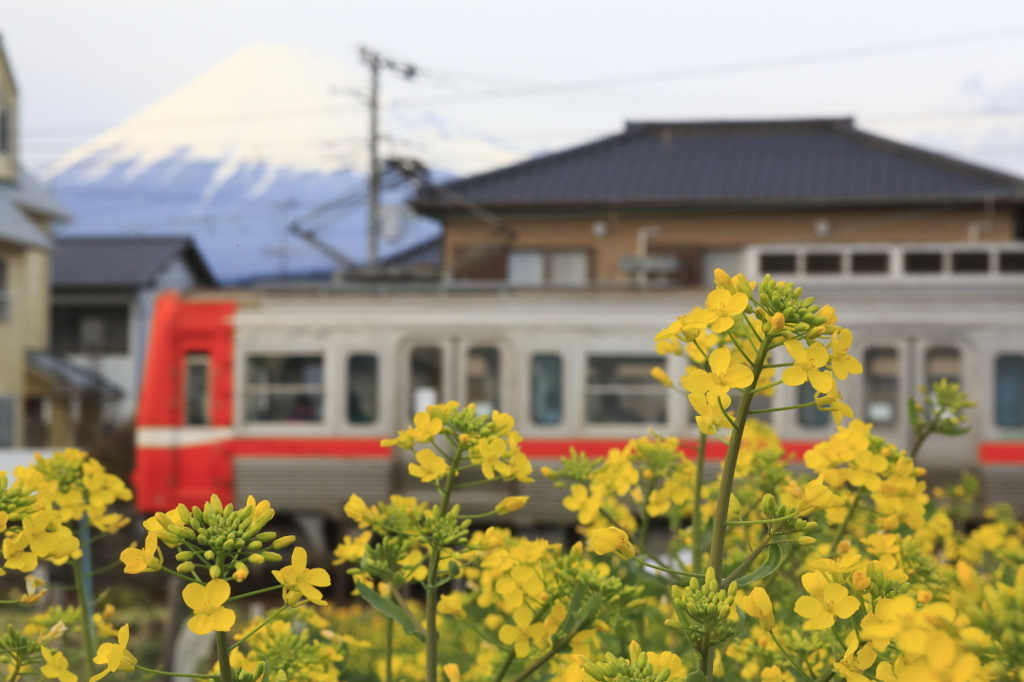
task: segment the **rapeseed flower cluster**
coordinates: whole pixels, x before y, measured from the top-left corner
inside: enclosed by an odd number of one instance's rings
[[[249,566],[284,560],[278,551],[290,541],[263,530],[272,513],[269,503],[250,500],[238,510],[214,498],[202,509],[181,507],[148,520],[145,546],[124,551],[125,572],[172,571],[184,577],[193,631],[217,633],[225,654],[213,670],[223,682],[378,680],[382,682],[524,682],[528,679],[560,679],[566,682],[713,682],[714,678],[755,682],[978,682],[1024,680],[1024,529],[1007,510],[993,510],[979,527],[966,532],[956,505],[970,499],[972,484],[929,494],[914,455],[926,436],[962,433],[967,398],[951,383],[926,388],[916,406],[915,444],[907,452],[881,438],[845,404],[837,383],[864,370],[852,353],[854,339],[829,306],[817,304],[797,287],[768,277],[758,285],[716,270],[716,285],[701,307],[679,317],[655,337],[656,350],[688,357],[691,366],[679,379],[651,371],[669,389],[685,393],[702,436],[695,444],[652,433],[601,453],[570,452],[558,465],[540,471],[563,495],[581,541],[518,536],[485,520],[527,508],[533,469],[511,416],[452,403],[430,406],[385,445],[409,451],[408,473],[437,494],[430,502],[399,494],[382,501],[351,496],[343,510],[355,529],[334,548],[335,565],[346,565],[358,602],[342,609],[326,604],[327,571],[310,566],[306,551],[296,548],[289,564],[272,572],[282,589],[282,607],[248,623],[238,623],[231,608],[233,586],[247,579]],[[836,419],[835,434],[804,452],[790,452],[756,415],[766,410],[823,409]],[[807,384],[814,392],[806,404],[753,409],[754,397]],[[463,513],[464,490],[481,486],[522,494],[494,494],[494,509],[484,514]],[[134,664],[125,642],[105,643],[105,670]],[[724,439],[727,453],[713,476],[708,470],[708,441]],[[62,680],[68,668],[51,650],[43,674]],[[21,533],[23,513],[11,496],[11,523]],[[172,552],[177,563],[173,569],[163,563]]]

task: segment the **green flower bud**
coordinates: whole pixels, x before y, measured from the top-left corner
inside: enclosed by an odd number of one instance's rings
[[[211,579],[217,579],[221,577],[222,571],[219,565],[212,565],[209,570],[209,574]]]
[[[177,561],[191,561],[193,558],[193,552],[189,551],[181,551],[174,556]]]
[[[246,548],[250,551],[255,552],[261,550],[263,546],[261,542],[254,540],[248,544]]]
[[[187,561],[179,564],[176,568],[177,572],[181,573],[186,574],[190,573],[195,570],[195,565],[191,561]]]
[[[282,561],[283,557],[279,554],[275,552],[269,551],[265,551],[261,553],[263,558],[267,561],[276,562]]]
[[[292,535],[279,537],[272,543],[271,547],[276,550],[282,549],[288,547],[296,541],[296,536]]]
[[[263,564],[265,561],[264,557],[260,554],[251,554],[247,559],[248,562],[255,565]]]
[[[208,561],[212,561],[216,557],[215,553],[211,550],[208,550],[204,552],[204,558]]]
[[[255,536],[255,540],[257,540],[264,543],[273,541],[277,536],[276,532],[270,531],[262,532]]]

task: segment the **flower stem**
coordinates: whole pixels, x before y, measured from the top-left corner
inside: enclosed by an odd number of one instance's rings
[[[393,682],[393,647],[394,625],[394,620],[388,617],[386,624],[385,678],[385,682]]]
[[[426,634],[425,638],[426,652],[426,661],[425,682],[438,682],[438,646],[437,619],[438,587],[436,583],[440,554],[442,548],[440,542],[435,539],[429,559],[428,570],[425,586],[426,595],[425,608]],[[439,510],[441,517],[449,511],[451,494],[455,486],[454,481],[463,452],[463,448],[459,446],[454,456],[446,478]]]
[[[772,336],[765,335],[751,368],[753,376],[751,384],[743,392],[734,422],[734,427],[721,473],[721,480],[716,509],[714,514],[709,564],[714,569],[716,577],[721,581],[725,552],[725,541],[728,530],[727,522],[731,495],[742,437],[750,407],[762,369],[772,345]],[[713,682],[714,646],[708,646],[706,665],[706,682]]]
[[[694,490],[693,512],[691,516],[692,544],[692,571],[701,575],[702,551],[704,531],[701,515],[701,502],[707,439],[707,435],[702,432],[698,444]]]
[[[152,669],[139,665],[135,665],[135,669],[155,675],[161,675],[169,677],[183,677],[195,679],[221,679],[217,675],[195,674],[176,672],[170,672]]]
[[[87,607],[88,599],[85,589],[83,575],[83,571],[80,560],[72,560],[72,565],[76,591],[79,602],[81,622],[83,633],[83,647],[85,655],[87,669],[90,676],[96,674],[93,658],[96,654],[97,646],[95,640],[95,634],[92,628],[92,623],[90,615],[91,609]]]
[[[228,644],[226,632],[216,631],[216,646],[218,655],[219,669],[219,674],[221,682],[234,682],[233,677],[233,672],[230,663],[230,649]]]

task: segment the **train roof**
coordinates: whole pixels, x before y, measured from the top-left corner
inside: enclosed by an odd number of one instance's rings
[[[850,118],[805,120],[681,122],[632,122],[619,134],[587,144],[446,184],[449,193],[425,187],[413,204],[423,213],[438,215],[461,207],[453,197],[495,210],[588,207],[665,207],[714,209],[851,206],[974,202],[989,198],[1001,201],[1024,202],[1024,179],[879,137],[857,129]]]

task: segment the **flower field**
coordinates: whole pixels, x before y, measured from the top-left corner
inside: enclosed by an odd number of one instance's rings
[[[129,520],[109,508],[132,497],[124,483],[83,452],[70,450],[13,472],[0,489],[4,571],[25,574],[25,590],[3,613],[35,603],[48,587],[30,573],[42,562],[73,566],[78,605],[32,613],[6,627],[0,642],[7,680],[150,679],[156,674],[233,681],[468,682],[645,682],[743,680],[758,682],[965,682],[1024,679],[1024,532],[1010,509],[987,510],[980,525],[967,529],[973,483],[930,492],[914,459],[925,440],[963,434],[963,411],[973,406],[955,384],[935,383],[909,406],[916,439],[906,452],[883,440],[844,403],[840,383],[863,368],[849,353],[853,334],[838,323],[837,311],[770,277],[757,284],[719,270],[705,306],[678,317],[653,339],[659,353],[689,357],[688,373],[676,379],[657,369],[654,378],[686,396],[702,436],[696,449],[682,449],[677,438],[650,432],[606,453],[568,453],[558,468],[536,470],[523,452],[513,416],[450,403],[430,407],[385,445],[416,451],[408,474],[437,488],[435,505],[408,497],[366,501],[353,494],[343,509],[357,530],[333,551],[353,580],[355,605],[334,606],[324,598],[332,576],[289,537],[267,529],[274,515],[272,500],[225,504],[214,496],[203,508],[179,505],[145,521],[146,542],[123,550],[118,568],[130,575],[159,571],[180,577],[189,630],[214,636],[217,655],[212,669],[172,672],[141,665],[131,627],[90,594],[87,554],[94,538],[117,533]],[[571,545],[515,535],[495,521],[529,503],[528,495],[506,498],[481,517],[461,513],[459,491],[503,479],[528,485],[540,475],[562,489],[582,540]],[[836,420],[836,433],[804,453],[787,453],[757,413],[807,407],[826,411]],[[813,387],[813,402],[769,410],[752,409],[753,399],[781,385]],[[273,595],[276,607],[246,623],[239,605]],[[704,456],[710,439],[728,443],[726,459],[713,473]],[[247,588],[254,567],[267,565],[275,585]]]

